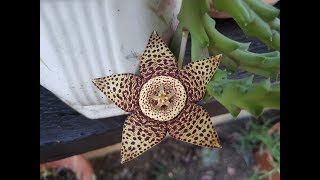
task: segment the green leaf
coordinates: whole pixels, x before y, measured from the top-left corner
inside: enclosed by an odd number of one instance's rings
[[[207,87],[206,96],[205,98],[213,97],[219,102],[226,107],[231,114],[235,117],[239,114],[242,109],[246,110],[255,116],[259,116],[262,113],[263,109],[267,107],[276,109],[280,109],[280,87],[272,85],[271,84],[269,79],[261,81],[257,83],[252,83],[253,76],[248,77],[243,79],[233,80],[227,79],[227,71],[218,69],[214,76],[210,81]]]

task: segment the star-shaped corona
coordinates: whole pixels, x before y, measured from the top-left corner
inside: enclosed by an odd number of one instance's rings
[[[118,106],[123,110],[131,113],[125,121],[122,134],[121,163],[124,163],[135,158],[162,141],[165,137],[167,133],[178,140],[204,147],[211,148],[221,148],[219,139],[210,119],[208,112],[202,107],[196,104],[204,95],[207,84],[214,74],[220,62],[221,55],[211,57],[191,63],[178,70],[175,57],[157,33],[153,32],[151,36],[144,52],[140,59],[140,76],[132,74],[118,74],[94,79],[93,82],[97,88],[101,91]]]
[[[172,92],[168,94],[164,92],[163,84],[160,84],[159,88],[159,92],[158,95],[155,95],[151,97],[153,100],[157,101],[157,104],[155,106],[158,110],[162,107],[165,106],[170,107],[171,105],[170,100],[174,95],[176,93]]]

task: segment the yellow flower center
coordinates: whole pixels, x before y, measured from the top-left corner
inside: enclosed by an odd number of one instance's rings
[[[181,82],[177,79],[167,76],[159,76],[152,78],[147,82],[143,86],[140,92],[139,105],[143,113],[147,116],[155,120],[163,121],[167,121],[171,120],[177,116],[181,111],[185,105],[186,99],[187,98],[185,89]]]
[[[170,103],[170,99],[172,99],[172,97],[173,97],[175,93],[173,92],[166,94],[168,93],[165,93],[164,89],[163,84],[160,84],[159,88],[159,92],[158,95],[152,96],[151,98],[156,101],[157,101],[157,104],[155,105],[157,109],[159,109],[164,106],[165,106],[169,107],[173,105]]]

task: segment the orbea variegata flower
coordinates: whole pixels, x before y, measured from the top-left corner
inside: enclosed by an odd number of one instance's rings
[[[97,87],[101,91],[118,106],[125,111],[133,113],[125,119],[122,135],[121,163],[126,162],[138,156],[163,140],[168,132],[174,138],[182,141],[209,148],[221,148],[217,133],[213,126],[207,111],[196,103],[203,97],[208,82],[211,78],[218,67],[221,55],[191,63],[178,70],[175,58],[173,54],[155,31],[150,38],[145,51],[141,58],[140,71],[140,76],[132,74],[120,74],[94,79],[93,82]]]

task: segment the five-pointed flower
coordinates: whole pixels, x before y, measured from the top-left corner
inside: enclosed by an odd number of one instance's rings
[[[125,111],[132,112],[125,121],[122,134],[121,163],[126,162],[138,156],[163,140],[168,132],[174,138],[182,141],[209,148],[221,148],[217,134],[206,110],[200,106],[196,104],[204,95],[206,86],[216,70],[219,64],[221,55],[212,57],[188,64],[179,71],[177,67],[175,57],[155,31],[151,36],[143,55],[140,59],[140,76],[132,74],[118,74],[95,79],[93,81],[96,87],[100,90],[119,107]]]

